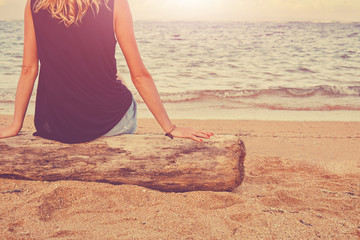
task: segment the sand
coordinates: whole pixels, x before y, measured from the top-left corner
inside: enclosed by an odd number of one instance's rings
[[[245,163],[246,175],[243,184],[232,192],[203,192],[165,193],[136,186],[68,181],[46,182],[0,179],[0,239],[246,239],[360,239],[360,122],[295,122],[220,120],[175,120],[176,125],[186,125],[211,131],[217,134],[239,134],[247,146],[247,155]],[[140,119],[137,133],[148,133],[163,134],[153,119]],[[23,131],[28,132],[34,131],[31,116],[26,119]],[[0,126],[10,123],[12,118],[8,116],[0,116]]]

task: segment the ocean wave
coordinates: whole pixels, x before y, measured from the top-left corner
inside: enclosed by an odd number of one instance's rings
[[[214,98],[219,99],[238,100],[265,97],[276,97],[299,98],[307,98],[315,96],[324,96],[328,98],[351,97],[360,97],[360,86],[350,86],[346,87],[336,86],[323,85],[309,88],[291,88],[281,87],[269,89],[256,89],[224,90],[203,90],[180,92],[170,93],[162,92],[161,95],[163,102],[183,102],[190,101],[205,100]],[[136,99],[140,101],[142,99]]]
[[[360,35],[356,32],[354,33],[352,33],[347,36],[348,38],[353,37],[357,37]]]
[[[310,106],[298,106],[294,105],[292,106],[284,104],[270,104],[264,103],[258,104],[254,103],[248,105],[252,107],[253,108],[267,109],[274,110],[278,110],[299,111],[340,111],[338,110],[347,111],[360,111],[360,106],[350,106],[335,104],[329,104]]]
[[[249,102],[264,98],[265,99],[269,98],[273,99],[277,98],[282,99],[312,98],[313,97],[320,96],[324,99],[332,99],[337,98],[339,99],[349,97],[354,97],[360,101],[360,86],[349,86],[345,87],[337,86],[322,85],[308,88],[293,88],[281,87],[265,89],[241,89],[219,90],[198,90],[179,92],[161,92],[160,94],[163,102],[168,103],[199,101],[205,101],[214,99],[221,100],[240,101],[245,100]],[[8,91],[0,93],[0,103],[15,103],[15,98],[14,93]],[[139,94],[137,92],[133,94],[138,102],[143,102]],[[33,92],[33,96],[30,101],[33,102],[36,100]]]
[[[291,69],[285,70],[286,72],[293,73],[299,72],[304,73],[316,73],[316,71],[314,71],[308,68],[302,67],[297,68],[299,69]]]

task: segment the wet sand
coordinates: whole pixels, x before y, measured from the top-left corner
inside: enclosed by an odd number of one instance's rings
[[[215,120],[175,120],[174,124],[190,126],[210,131],[216,134],[238,134],[247,146],[247,156],[245,162],[246,175],[243,184],[232,192],[202,192],[166,193],[135,186],[70,181],[48,182],[40,182],[5,179],[0,178],[0,239],[243,239],[360,239],[360,122],[289,122],[267,121]],[[151,119],[140,119],[137,133],[163,134],[160,127]],[[28,132],[34,131],[31,116],[26,119],[23,131]],[[1,115],[0,126],[10,123],[12,117]]]

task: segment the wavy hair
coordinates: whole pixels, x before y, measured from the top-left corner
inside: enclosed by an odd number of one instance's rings
[[[60,22],[64,23],[67,28],[74,23],[76,24],[80,24],[82,19],[90,7],[94,14],[99,12],[100,7],[103,3],[108,8],[107,3],[108,5],[109,0],[37,0],[34,6],[34,12],[38,13],[37,12],[43,9],[48,10],[52,17],[60,20]]]

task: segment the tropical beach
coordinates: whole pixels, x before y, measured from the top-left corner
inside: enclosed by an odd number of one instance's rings
[[[0,172],[0,239],[12,240],[55,239],[319,239],[360,239],[360,56],[358,47],[360,42],[360,5],[356,0],[342,1],[251,1],[185,0],[137,1],[129,1],[133,11],[135,35],[143,61],[154,79],[162,101],[173,123],[177,126],[187,126],[213,133],[212,137],[202,143],[186,142],[200,147],[230,136],[243,141],[246,147],[245,174],[242,184],[230,191],[162,191],[133,184],[113,184],[108,181],[77,181],[71,180],[37,181],[14,174]],[[12,124],[18,80],[22,65],[23,38],[24,29],[23,10],[26,0],[16,1],[0,0],[0,129]],[[4,168],[7,159],[15,159],[10,165],[32,164],[40,170],[39,157],[51,165],[53,159],[47,159],[47,150],[58,143],[35,136],[34,119],[38,79],[31,96],[23,126],[17,137],[0,139],[0,156],[12,156],[1,160]],[[118,45],[115,56],[118,75],[132,93],[137,103],[138,125],[135,136],[141,138],[161,138],[168,144],[184,140],[167,138],[131,81],[130,72]],[[72,160],[82,158],[72,144],[62,144],[61,151],[54,150],[52,154],[72,168]],[[89,143],[79,143],[96,153],[100,148],[113,150],[106,140],[122,142],[124,136],[99,138]],[[151,142],[145,153],[155,159],[160,147]],[[141,144],[130,144],[134,152],[142,153]],[[168,155],[166,159],[175,163],[179,155]],[[195,160],[201,169],[202,158],[200,152]],[[60,177],[63,169],[54,166]],[[90,165],[103,166],[101,161]]]

